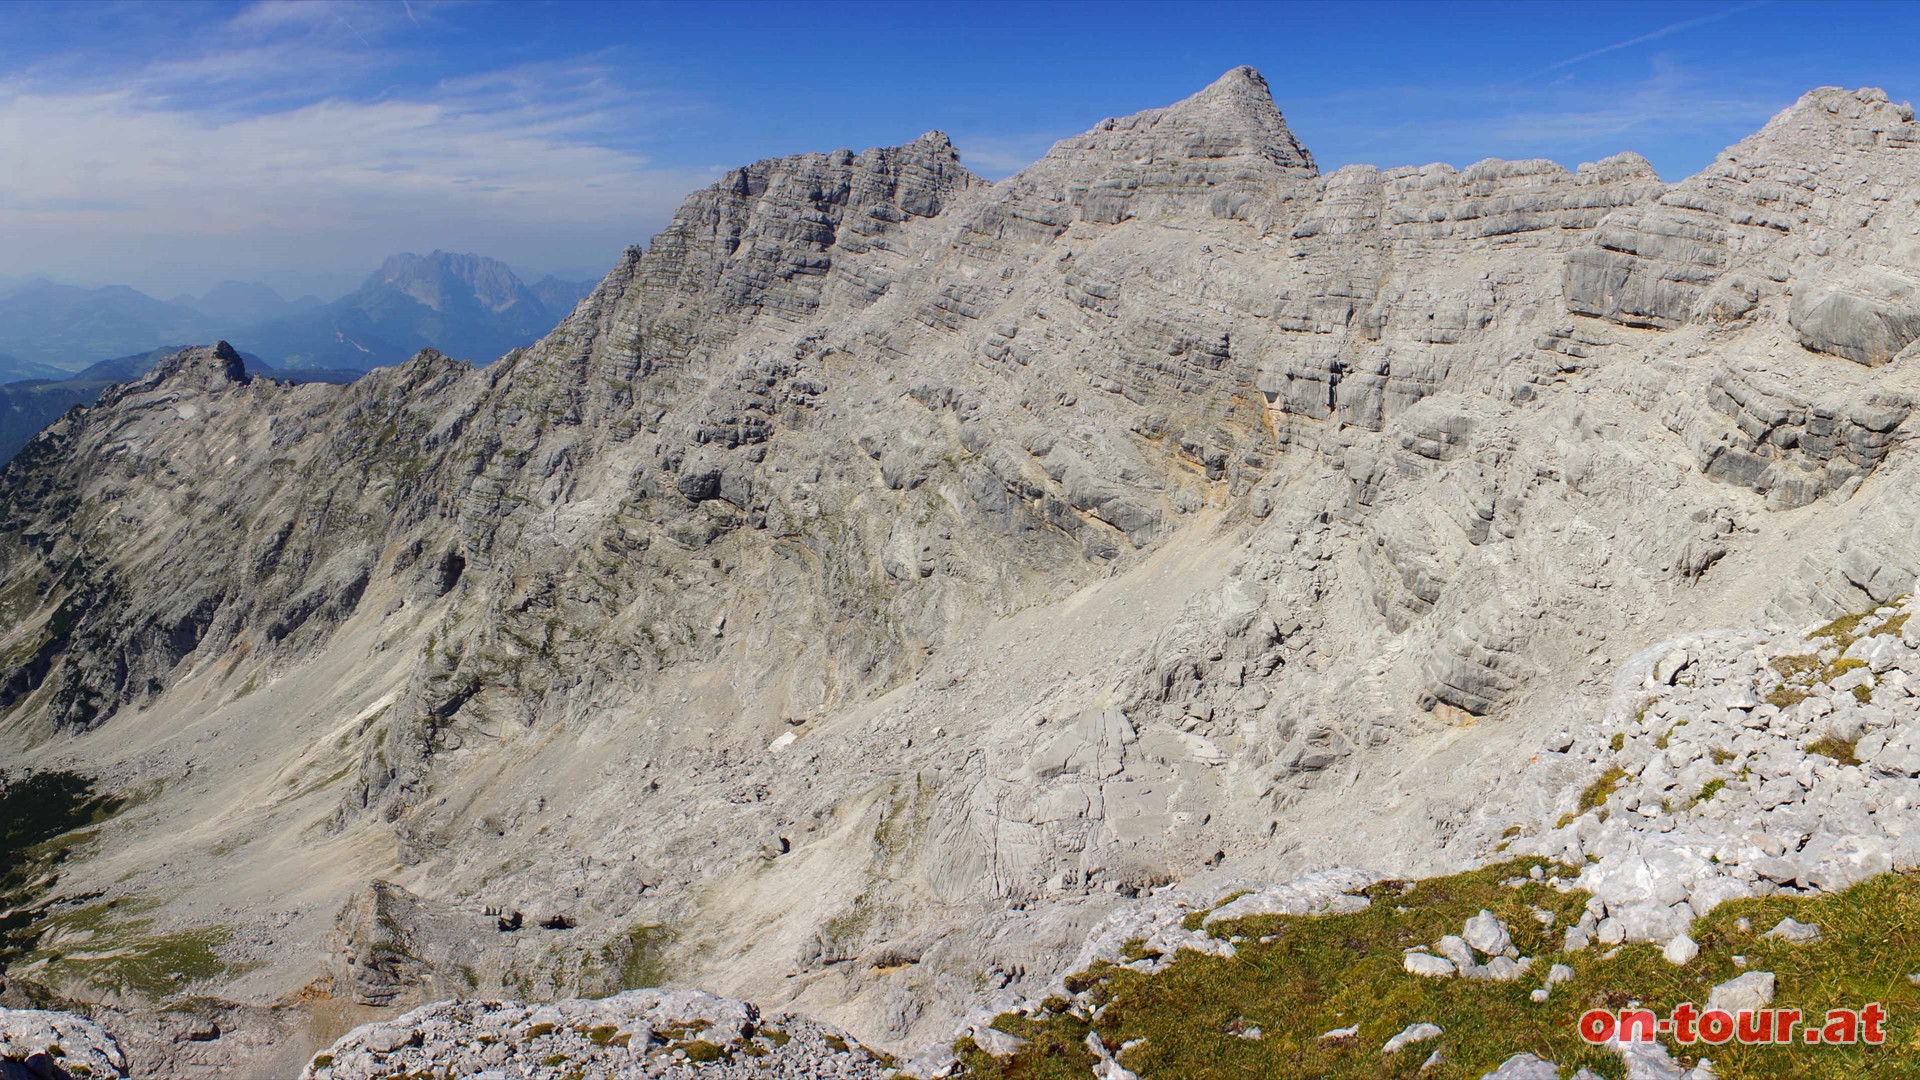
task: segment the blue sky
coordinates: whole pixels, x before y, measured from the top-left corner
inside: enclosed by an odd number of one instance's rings
[[[933,127],[949,132],[974,170],[998,179],[1100,120],[1183,98],[1240,62],[1260,68],[1296,132],[1325,168],[1543,156],[1571,165],[1629,148],[1646,155],[1669,181],[1689,175],[1811,87],[1878,85],[1902,101],[1920,94],[1920,6],[1772,3],[1454,4],[438,3],[433,0],[277,0],[265,3],[0,4],[0,275],[37,274],[87,283],[123,282],[166,296],[228,278],[263,279],[285,290],[342,291],[394,250],[458,249],[493,254],[526,271],[598,276],[625,244],[645,241],[687,193],[733,165],[776,154],[903,142]]]

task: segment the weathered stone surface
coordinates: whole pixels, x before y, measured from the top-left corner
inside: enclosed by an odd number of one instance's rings
[[[411,1073],[528,1076],[563,1067],[583,1074],[667,1080],[708,1078],[809,1077],[875,1080],[896,1075],[898,1070],[836,1030],[803,1018],[780,1014],[764,1016],[751,1004],[692,991],[640,990],[598,1000],[566,1000],[532,1007],[492,1001],[451,1001],[421,1007],[390,1021],[366,1025],[346,1034],[308,1064],[302,1080],[367,1080]]]
[[[73,1075],[99,1078],[128,1076],[128,1063],[116,1040],[95,1022],[68,1013],[0,1008],[0,1075],[9,1080],[36,1080]]]
[[[1381,1054],[1394,1054],[1408,1046],[1435,1038],[1443,1033],[1440,1027],[1430,1023],[1421,1022],[1411,1025],[1388,1040],[1381,1050]]]
[[[1707,1008],[1735,1014],[1763,1009],[1772,1002],[1775,989],[1775,976],[1769,972],[1747,972],[1714,987],[1710,995]]]
[[[1561,1072],[1557,1066],[1529,1053],[1519,1053],[1508,1059],[1498,1068],[1483,1076],[1481,1080],[1560,1080]]]
[[[1870,366],[1887,364],[1920,337],[1920,282],[1895,272],[1878,268],[1864,268],[1841,280],[1803,283],[1794,294],[1788,317],[1803,346]]]
[[[1602,223],[1589,243],[1567,259],[1564,287],[1569,311],[1630,326],[1670,329],[1691,323],[1726,324],[1749,320],[1767,296],[1778,296],[1783,279],[1776,261],[1784,252],[1825,252],[1829,229],[1854,230],[1881,213],[1892,192],[1853,183],[1864,156],[1882,152],[1897,160],[1920,145],[1911,107],[1890,103],[1881,91],[1814,90],[1752,137],[1725,151],[1714,164],[1645,205],[1621,209]],[[1849,283],[1796,286],[1792,322],[1807,346],[1868,363],[1884,363],[1906,320],[1908,291],[1862,267]]]

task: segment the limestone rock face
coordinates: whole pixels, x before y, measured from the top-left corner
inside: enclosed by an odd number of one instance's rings
[[[219,940],[196,982],[157,995],[228,1003],[255,1034],[129,1043],[163,1072],[202,1062],[271,1073],[256,1047],[326,1045],[343,1026],[438,998],[603,996],[668,980],[818,1014],[893,1049],[945,1037],[978,999],[1036,991],[1105,917],[1174,881],[1230,867],[1270,881],[1331,864],[1436,869],[1477,838],[1487,789],[1565,732],[1542,780],[1514,794],[1551,823],[1602,756],[1585,729],[1640,644],[1770,620],[1795,626],[1896,601],[1920,572],[1913,513],[1911,298],[1920,160],[1911,112],[1876,91],[1816,90],[1698,176],[1668,185],[1631,153],[1580,166],[1502,161],[1319,173],[1254,72],[1238,68],[1184,102],[1101,123],[1005,181],[981,182],[937,132],[896,147],[759,161],[698,192],[543,340],[478,371],[430,352],[342,387],[251,377],[229,349],[192,349],[52,425],[0,474],[0,749],[26,766],[77,768],[140,797],[54,887],[95,932]],[[62,996],[151,1012],[162,1004],[104,983],[52,938],[6,973]],[[1623,893],[1651,879],[1719,889],[1693,870],[1617,859],[1605,873],[1624,901],[1607,934],[1672,938],[1679,901],[1636,910]],[[1836,832],[1803,866],[1754,868],[1755,879],[1831,882],[1895,855]],[[1920,761],[1902,727],[1864,718],[1879,769]],[[1901,668],[1889,652],[1859,658],[1875,680]]]
[[[1878,268],[1860,269],[1846,279],[1816,283],[1810,280],[1794,295],[1788,318],[1803,345],[1816,351],[1844,357],[1872,367],[1888,363],[1920,337],[1920,283],[1902,274]]]
[[[899,148],[807,155],[764,161],[733,171],[709,189],[692,197],[652,244],[636,282],[637,312],[649,330],[640,342],[642,366],[682,361],[695,346],[700,326],[742,316],[800,323],[835,295],[858,307],[870,303],[889,288],[899,254],[892,240],[902,224],[939,214],[959,193],[981,182],[960,165],[958,155],[944,133],[931,132]]]
[[[96,1023],[68,1013],[0,1008],[0,1074],[9,1080],[72,1075],[98,1077],[128,1077],[127,1061],[115,1039]]]
[[[1276,179],[1292,176],[1311,177],[1315,171],[1311,155],[1296,140],[1273,101],[1263,78],[1251,68],[1239,67],[1225,74],[1207,89],[1173,106],[1104,121],[1086,134],[1059,142],[1043,161],[1021,173],[1008,185],[1028,202],[1044,198],[1055,203],[1059,215],[1049,223],[1061,226],[1073,221],[1113,224],[1137,217],[1202,213],[1215,218],[1241,218],[1266,200]]]
[[[1566,264],[1565,288],[1568,310],[1626,325],[1669,329],[1693,322],[1724,323],[1750,317],[1761,299],[1796,281],[1795,262],[1889,239],[1912,212],[1866,163],[1884,160],[1898,172],[1913,168],[1910,158],[1920,147],[1920,131],[1910,106],[1890,103],[1881,91],[1815,89],[1753,136],[1728,150],[1705,171],[1684,181],[1646,205],[1614,214]],[[1833,301],[1830,285],[1796,307],[1812,328],[1801,336],[1810,349],[1830,344],[1851,350],[1873,336],[1864,326],[1872,298]],[[1847,352],[1835,352],[1866,363],[1875,362]]]

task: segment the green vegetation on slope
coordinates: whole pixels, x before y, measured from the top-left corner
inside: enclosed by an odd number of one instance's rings
[[[1125,1047],[1120,1062],[1143,1077],[1194,1080],[1265,1077],[1329,1080],[1476,1080],[1520,1051],[1619,1080],[1625,1071],[1616,1053],[1582,1042],[1575,1023],[1585,1009],[1643,1007],[1662,1015],[1681,1002],[1705,1003],[1713,986],[1747,971],[1772,971],[1779,981],[1774,1007],[1799,1008],[1819,1019],[1830,1009],[1880,1002],[1891,1015],[1884,1046],[1679,1046],[1667,1043],[1678,1061],[1711,1058],[1719,1080],[1850,1080],[1915,1076],[1914,1045],[1920,1030],[1920,990],[1906,976],[1920,967],[1920,875],[1883,875],[1830,897],[1749,899],[1724,904],[1693,927],[1702,953],[1684,968],[1668,964],[1653,944],[1561,953],[1562,933],[1582,912],[1588,895],[1525,879],[1531,867],[1569,873],[1540,859],[1520,859],[1456,876],[1371,887],[1371,908],[1353,914],[1311,917],[1262,916],[1214,924],[1212,934],[1237,942],[1231,959],[1185,951],[1158,974],[1104,964],[1068,979],[1068,988],[1104,1006],[1096,1020],[1071,1013],[1069,1002],[1052,998],[1036,1016],[1002,1015],[993,1026],[1031,1041],[1010,1057],[992,1058],[967,1039],[958,1044],[967,1077],[1021,1080],[1085,1077],[1095,1063],[1084,1036],[1094,1030],[1108,1047]],[[1533,967],[1514,983],[1422,978],[1403,971],[1403,951],[1454,933],[1483,908],[1498,914]],[[1785,916],[1821,926],[1824,940],[1799,946],[1761,936]],[[1443,1035],[1389,1057],[1379,1052],[1387,1039],[1418,1021],[1440,1025]],[[1529,1000],[1551,963],[1566,963],[1576,974],[1540,1004]],[[1357,1025],[1357,1037],[1322,1041],[1321,1034]],[[1435,1048],[1443,1061],[1422,1073],[1420,1067]],[[1551,928],[1534,917],[1536,909],[1555,913]],[[1258,1026],[1261,1038],[1241,1037]]]
[[[153,919],[145,914],[151,904],[125,900],[110,900],[50,915],[42,928],[37,951],[28,959],[30,977],[46,986],[59,987],[79,982],[101,990],[137,995],[155,1001],[171,997],[199,982],[236,973],[239,969],[225,961],[217,951],[230,940],[231,931],[222,925],[195,927],[169,933],[155,933]]]
[[[632,927],[624,936],[624,940],[608,946],[607,957],[617,968],[617,991],[658,987],[666,984],[669,978],[664,956],[675,939],[675,932],[667,926],[645,924]]]
[[[0,773],[0,971],[33,946],[45,915],[44,896],[53,885],[58,868],[76,846],[86,840],[88,829],[123,809],[123,799],[95,793],[92,780],[72,772],[46,771],[11,777]]]
[[[1765,697],[1768,702],[1785,709],[1809,697],[1816,685],[1830,683],[1851,671],[1866,667],[1866,663],[1859,659],[1840,657],[1824,663],[1817,654],[1799,654],[1773,658],[1769,663],[1782,679]],[[1808,633],[1807,640],[1842,653],[1861,638],[1900,634],[1908,619],[1906,613],[1880,619],[1876,609],[1841,617]],[[1857,686],[1851,691],[1857,699],[1864,703],[1872,700],[1872,691],[1865,686]]]

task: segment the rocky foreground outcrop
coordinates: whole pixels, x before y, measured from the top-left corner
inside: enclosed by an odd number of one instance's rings
[[[1837,891],[1875,874],[1920,866],[1920,626],[1907,629],[1916,607],[1909,599],[1814,630],[1721,632],[1696,635],[1645,651],[1619,671],[1615,701],[1604,721],[1543,750],[1535,768],[1556,773],[1561,783],[1586,777],[1583,786],[1564,788],[1551,805],[1562,813],[1549,831],[1514,840],[1515,848],[1540,852],[1583,868],[1577,881],[1596,897],[1594,916],[1569,932],[1598,944],[1669,940],[1726,899],[1810,890]]]
[[[998,184],[968,174],[948,139],[756,162],[698,193],[541,342],[480,370],[428,353],[344,387],[278,384],[218,345],[187,351],[49,427],[0,476],[0,748],[23,767],[73,769],[130,798],[36,882],[37,938],[6,962],[9,987],[162,1019],[125,1048],[161,1076],[274,1070],[355,1026],[437,1000],[595,998],[667,981],[832,1019],[874,1046],[906,1049],[945,1039],[982,997],[1013,1002],[1045,985],[1109,913],[1212,873],[1270,882],[1330,864],[1437,873],[1497,846],[1622,857],[1589,933],[1662,932],[1724,890],[1799,888],[1900,857],[1895,784],[1851,803],[1835,766],[1790,760],[1782,747],[1855,710],[1845,657],[1822,658],[1805,702],[1737,709],[1679,681],[1609,713],[1614,684],[1646,641],[1701,641],[1710,627],[1811,624],[1897,602],[1920,571],[1911,310],[1920,126],[1883,92],[1816,89],[1697,176],[1668,184],[1631,153],[1569,169],[1544,160],[1320,172],[1254,71],[1238,68],[1184,102],[1101,123]],[[1723,747],[1751,769],[1723,776],[1686,759],[1697,733],[1662,718],[1714,707],[1767,721]],[[1521,807],[1484,793],[1538,758],[1559,772]],[[1881,689],[1871,687],[1854,753],[1882,768]],[[1606,821],[1579,796],[1609,768],[1624,781]],[[1641,835],[1673,821],[1685,866]],[[1754,834],[1697,865],[1721,824]],[[1748,796],[1799,823],[1750,824]]]
[[[126,1059],[115,1039],[97,1023],[70,1013],[0,1008],[0,1078],[7,1080],[98,1080],[129,1075]]]
[[[455,1075],[503,1080],[534,1077],[589,1076],[683,1080],[777,1077],[883,1080],[898,1075],[891,1062],[850,1041],[844,1033],[805,1018],[782,1014],[764,1016],[751,1004],[697,992],[641,990],[599,1000],[567,1000],[535,1007],[495,1002],[449,1002],[423,1006],[391,1021],[356,1029],[313,1060],[302,1080],[372,1080],[399,1075]]]

